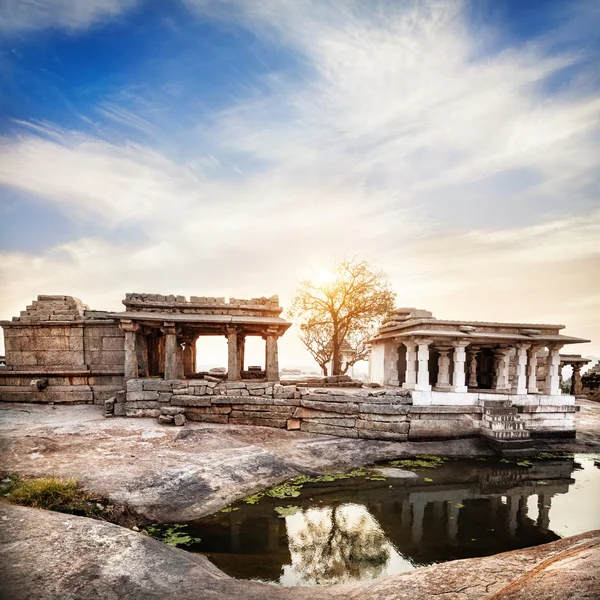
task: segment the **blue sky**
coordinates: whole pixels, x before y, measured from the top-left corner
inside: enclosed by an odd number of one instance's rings
[[[279,292],[286,303],[297,282],[313,265],[329,263],[336,254],[358,254],[375,262],[390,274],[402,305],[418,305],[444,317],[565,322],[570,333],[600,340],[600,244],[599,166],[600,102],[600,3],[593,0],[400,1],[316,0],[0,0],[0,265],[2,318],[13,316],[38,293],[71,293],[98,308],[116,309],[125,291],[245,296]],[[291,362],[305,359],[292,334],[281,356]],[[600,342],[576,350],[600,354]]]

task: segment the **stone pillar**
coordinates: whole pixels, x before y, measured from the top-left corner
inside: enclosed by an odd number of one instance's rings
[[[137,355],[138,365],[138,377],[149,377],[148,360],[148,339],[140,326],[140,330],[136,334]]]
[[[518,510],[518,519],[520,523],[524,523],[527,517],[528,511],[528,495],[522,494],[519,499]]]
[[[527,354],[528,358],[527,371],[527,393],[532,394],[538,393],[537,382],[537,353],[540,348],[533,346],[528,349]]]
[[[436,384],[436,389],[442,391],[448,391],[451,389],[449,367],[450,369],[450,361],[449,354],[451,349],[448,347],[436,347],[439,353],[438,364],[438,378]]]
[[[175,327],[173,323],[165,323],[163,329],[165,340],[165,355],[164,378],[166,380],[170,380],[177,379],[178,371],[178,364],[177,366],[178,358],[177,337]]]
[[[477,358],[479,350],[470,348],[467,352],[468,370],[469,375],[468,382],[468,388],[478,388],[477,373]]]
[[[386,363],[384,370],[384,382],[391,386],[399,386],[398,361],[398,341],[392,341],[385,344],[384,355]]]
[[[570,391],[571,395],[581,395],[582,393],[581,367],[583,365],[574,363],[576,364],[572,364],[573,371],[571,381],[571,387]]]
[[[265,365],[267,381],[279,381],[279,371],[277,338],[278,338],[277,332],[267,332],[265,337],[266,343],[266,361]]]
[[[238,354],[238,330],[234,327],[227,327],[228,349],[228,381],[236,381],[240,379],[239,361]]]
[[[193,342],[188,339],[184,341],[184,347],[182,352],[182,356],[183,376],[188,377],[193,374],[195,370],[193,362]]]
[[[239,370],[240,374],[241,379],[241,373],[244,369],[245,361],[245,345],[246,337],[242,334],[238,334],[237,341],[237,350]]]
[[[549,348],[549,351],[547,359],[547,364],[546,377],[544,391],[546,395],[561,395],[559,375],[560,355],[560,346],[554,346]]]
[[[408,340],[403,342],[407,349],[406,356],[406,366],[405,381],[402,387],[405,389],[415,389],[417,379],[416,358],[417,360],[416,344],[413,340]]]
[[[124,365],[124,379],[126,381],[138,378],[138,367],[137,348],[136,341],[139,324],[130,321],[128,322],[121,321],[120,326],[125,332],[124,348],[125,352]]]
[[[421,339],[417,341],[418,351],[417,356],[418,363],[417,382],[414,389],[420,391],[431,391],[431,386],[429,382],[429,370],[428,366],[429,356],[429,346],[432,342],[432,339]]]
[[[465,348],[468,346],[469,342],[460,340],[460,341],[453,342],[454,350],[454,369],[452,387],[452,391],[463,393],[469,391],[465,383],[465,365],[466,353]]]
[[[495,384],[494,389],[497,391],[509,392],[509,371],[510,365],[509,352],[509,348],[498,348],[494,353],[496,360],[496,365]]]
[[[528,388],[527,383],[527,351],[531,345],[518,343],[515,358],[515,365],[512,386],[511,390],[513,394],[518,394],[522,395],[527,393]]]
[[[407,497],[402,501],[401,510],[401,524],[402,528],[407,528],[411,520],[411,506],[410,501]]]

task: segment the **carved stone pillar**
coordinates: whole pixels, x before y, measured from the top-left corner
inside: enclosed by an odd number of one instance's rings
[[[559,374],[560,358],[560,346],[554,346],[549,348],[549,351],[547,359],[547,364],[546,377],[544,391],[546,395],[561,395]]]
[[[439,353],[438,364],[438,378],[436,384],[436,389],[442,391],[448,391],[451,389],[450,380],[450,360],[449,355],[451,348],[447,347],[436,347]]]
[[[240,379],[240,375],[238,351],[238,330],[234,327],[227,327],[228,349],[228,381],[236,381]]]
[[[471,348],[467,350],[468,371],[469,375],[468,382],[468,388],[478,388],[477,373],[477,358],[479,350]]]
[[[544,530],[548,530],[550,521],[549,516],[550,511],[551,507],[552,498],[553,494],[538,494],[538,513],[537,526]]]
[[[266,377],[267,381],[279,381],[278,347],[277,342],[278,336],[277,332],[273,332],[269,331],[265,336],[266,346],[266,362],[265,366],[266,372]]]
[[[138,377],[149,377],[148,358],[148,340],[147,336],[140,326],[140,330],[136,334],[136,339],[138,367]]]
[[[533,346],[528,349],[527,353],[528,357],[527,372],[527,393],[532,394],[538,393],[537,382],[537,353],[540,348]]]
[[[459,341],[453,342],[454,350],[454,369],[452,387],[452,391],[463,393],[469,391],[465,383],[465,367],[466,353],[465,348],[469,345],[469,341]]]
[[[429,367],[428,363],[429,359],[429,346],[433,341],[430,339],[418,339],[417,344],[418,349],[417,356],[418,363],[417,382],[414,389],[420,391],[431,391],[431,386],[429,382]]]
[[[237,339],[237,349],[239,370],[240,374],[241,379],[241,374],[244,370],[245,360],[245,343],[246,339],[245,335],[239,333]]]
[[[582,395],[581,365],[580,364],[572,364],[573,371],[571,381],[571,387],[570,391],[571,395]]]
[[[184,345],[182,353],[183,375],[187,378],[195,372],[194,355],[194,345],[193,340],[185,339]]]
[[[417,379],[416,358],[417,360],[416,344],[413,340],[402,341],[407,350],[406,355],[406,365],[405,380],[402,386],[405,389],[415,389]]]
[[[163,332],[165,340],[165,357],[164,376],[165,380],[171,380],[178,379],[177,358],[177,337],[174,323],[165,322],[163,328]]]
[[[494,389],[497,391],[508,392],[510,388],[509,385],[509,371],[510,365],[509,352],[509,348],[498,348],[494,353],[496,366],[495,383]]]
[[[517,351],[515,357],[515,364],[514,373],[511,390],[513,394],[521,394],[519,395],[527,394],[527,351],[531,345],[527,344],[523,344],[519,343],[517,346]]]
[[[121,321],[120,326],[125,332],[124,348],[125,352],[124,363],[124,379],[126,381],[138,378],[138,364],[136,339],[139,328],[139,324],[128,321]]]

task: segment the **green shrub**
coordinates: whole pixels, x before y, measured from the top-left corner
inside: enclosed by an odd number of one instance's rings
[[[82,510],[89,499],[87,495],[79,486],[75,479],[69,479],[65,480],[55,477],[26,480],[12,477],[6,493],[6,499],[13,503],[37,508],[67,512]]]

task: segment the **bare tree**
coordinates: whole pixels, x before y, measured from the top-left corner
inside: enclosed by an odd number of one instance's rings
[[[302,281],[293,300],[290,315],[299,321],[300,339],[327,375],[327,363],[332,362],[332,375],[344,374],[349,367],[368,356],[367,340],[373,336],[382,320],[394,310],[395,295],[385,274],[372,268],[367,261],[344,258],[335,263],[330,281],[320,283],[313,280]],[[342,368],[342,348],[347,349],[352,348],[352,355]]]

